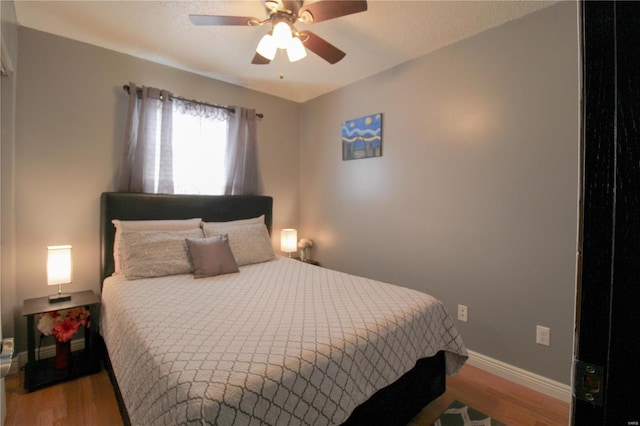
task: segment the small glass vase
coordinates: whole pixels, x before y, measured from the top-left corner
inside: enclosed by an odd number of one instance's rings
[[[61,342],[56,340],[56,356],[54,362],[54,369],[62,370],[68,368],[69,366],[71,355],[71,341]]]
[[[306,252],[306,248],[301,248],[300,251],[300,259],[303,263],[304,262],[307,260]]]

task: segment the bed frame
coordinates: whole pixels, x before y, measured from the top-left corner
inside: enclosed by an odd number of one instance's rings
[[[115,229],[111,221],[115,219],[126,220],[148,220],[201,218],[205,221],[225,221],[257,217],[264,214],[266,226],[271,234],[273,198],[266,196],[220,196],[172,195],[105,192],[101,197],[101,282],[114,272],[113,245]],[[390,385],[378,391],[368,400],[356,408],[344,425],[393,425],[404,426],[424,407],[445,392],[445,366],[444,353],[440,352],[434,356],[419,360],[414,368]],[[114,374],[106,348],[104,352],[104,361],[115,391],[119,407],[125,424],[130,425],[129,417]]]

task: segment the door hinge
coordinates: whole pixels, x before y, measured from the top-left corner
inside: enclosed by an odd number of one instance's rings
[[[573,394],[575,398],[586,401],[598,406],[603,406],[604,388],[604,368],[593,364],[578,360],[574,360],[574,377]]]

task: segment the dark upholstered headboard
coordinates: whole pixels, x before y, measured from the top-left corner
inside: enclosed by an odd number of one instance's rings
[[[112,219],[127,220],[148,220],[201,218],[206,222],[254,218],[264,214],[266,226],[271,234],[273,198],[268,196],[251,196],[245,195],[219,196],[125,193],[105,192],[101,196],[101,282],[114,272],[113,245],[115,233],[115,228],[112,223]]]

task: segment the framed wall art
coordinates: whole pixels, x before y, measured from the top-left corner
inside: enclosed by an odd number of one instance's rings
[[[343,122],[341,127],[342,139],[342,156],[343,160],[350,160],[366,158],[379,157],[382,155],[382,113],[376,113]]]

